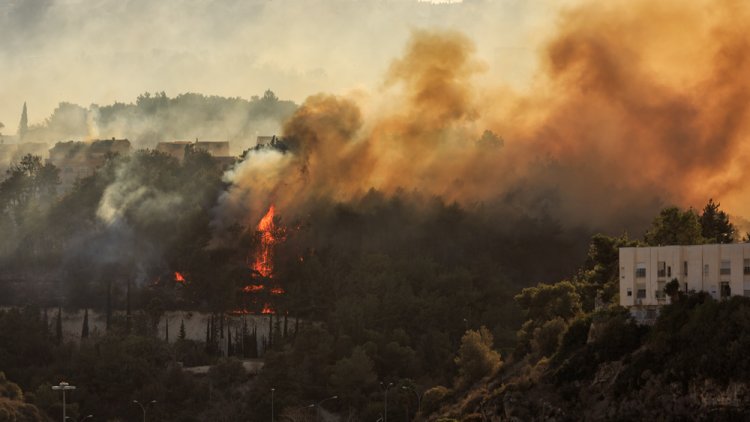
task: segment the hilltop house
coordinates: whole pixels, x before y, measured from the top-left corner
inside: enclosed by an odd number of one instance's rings
[[[677,280],[682,290],[706,291],[718,300],[733,295],[750,296],[750,243],[739,244],[714,244],[681,246],[629,247],[619,249],[620,305],[628,307],[633,306],[656,306],[665,304],[669,301],[664,292],[665,284],[673,280]]]
[[[162,152],[182,161],[188,148],[195,150],[203,150],[209,153],[222,168],[226,168],[235,162],[235,157],[230,155],[230,144],[226,141],[198,141],[197,138],[195,142],[183,141],[179,141],[159,142],[156,147],[156,151]]]
[[[127,139],[113,139],[99,140],[88,142],[80,142],[72,141],[56,143],[49,151],[49,162],[60,169],[61,190],[66,191],[71,188],[77,179],[86,177],[91,175],[106,162],[107,157],[111,155],[126,155],[130,153],[131,145]]]

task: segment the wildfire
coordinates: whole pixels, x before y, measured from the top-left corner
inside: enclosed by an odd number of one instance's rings
[[[274,233],[275,226],[274,221],[275,209],[272,204],[267,212],[258,224],[257,229],[261,234],[260,247],[255,256],[252,268],[254,270],[263,277],[272,277],[273,269],[273,245],[277,242]]]
[[[275,310],[272,308],[270,304],[266,303],[263,308],[261,312],[261,314],[275,314]]]
[[[258,295],[264,293],[275,296],[284,294],[285,290],[275,282],[270,285],[266,284],[274,275],[274,248],[276,244],[285,240],[285,228],[277,225],[275,221],[275,208],[272,204],[266,213],[260,220],[256,227],[260,241],[257,247],[248,258],[248,265],[252,271],[250,284],[245,285],[242,289],[243,293],[250,294],[244,299],[252,303],[250,307],[236,312],[244,312],[253,314],[258,311]],[[263,302],[263,306],[259,313],[264,314],[275,314],[275,310],[272,304],[267,302]]]
[[[175,282],[181,283],[185,283],[186,281],[183,275],[179,272],[174,272],[174,278]]]

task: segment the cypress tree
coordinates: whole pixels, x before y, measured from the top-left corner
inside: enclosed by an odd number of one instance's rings
[[[26,102],[24,102],[20,122],[19,121],[18,136],[20,141],[23,141],[27,133],[28,129],[28,124],[27,107]]]
[[[274,332],[273,321],[273,314],[269,314],[269,333],[266,345],[268,349],[269,348],[273,347],[273,336]]]
[[[56,342],[58,345],[62,343],[62,324],[61,307],[59,307],[58,310],[57,318],[56,323]]]
[[[129,276],[127,280],[126,303],[126,334],[130,336],[131,330],[131,282]]]
[[[107,288],[106,311],[106,329],[109,334],[111,326],[112,310],[112,282],[111,277],[108,281]]]
[[[207,319],[206,324],[206,339],[205,337],[206,349],[209,353],[210,351],[210,340],[211,342],[210,333],[210,319]]]
[[[89,328],[88,313],[88,309],[86,308],[85,310],[82,329],[81,335],[81,339],[85,339],[89,337]]]
[[[255,326],[252,334],[250,337],[250,342],[249,346],[250,346],[249,354],[251,358],[259,358],[258,351],[257,330],[257,326]]]
[[[181,340],[185,340],[186,336],[185,328],[184,323],[184,319],[181,319],[181,321],[179,333],[179,339]]]
[[[49,335],[49,330],[48,311],[46,307],[44,309],[43,316],[44,332],[45,336]]]

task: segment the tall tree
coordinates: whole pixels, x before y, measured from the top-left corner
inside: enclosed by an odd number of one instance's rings
[[[676,207],[669,207],[662,210],[659,215],[655,218],[650,229],[645,236],[645,241],[651,246],[680,245],[701,244],[706,242],[701,233],[702,233],[701,225],[698,216],[694,210],[690,209],[683,211]]]
[[[20,141],[23,141],[28,131],[28,124],[27,107],[26,102],[24,102],[18,130],[18,136]]]
[[[81,336],[82,340],[89,337],[89,326],[88,309],[86,308],[85,310],[82,329]]]
[[[700,220],[702,235],[708,243],[730,243],[734,242],[737,232],[735,226],[730,222],[727,214],[719,208],[720,204],[713,201],[713,199],[709,199],[709,201],[703,210]]]
[[[180,325],[179,333],[179,337],[177,337],[181,340],[185,340],[186,336],[185,326],[184,323],[184,319],[182,319]]]
[[[56,341],[58,345],[62,343],[63,336],[62,329],[62,324],[61,307],[59,307],[56,322]]]

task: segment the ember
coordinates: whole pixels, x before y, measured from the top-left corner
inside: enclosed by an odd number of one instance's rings
[[[258,284],[251,284],[253,285],[248,285],[243,288],[243,291],[248,293],[257,292],[264,290],[264,285]]]
[[[183,275],[179,272],[174,272],[174,281],[180,283],[185,283],[186,281]]]

